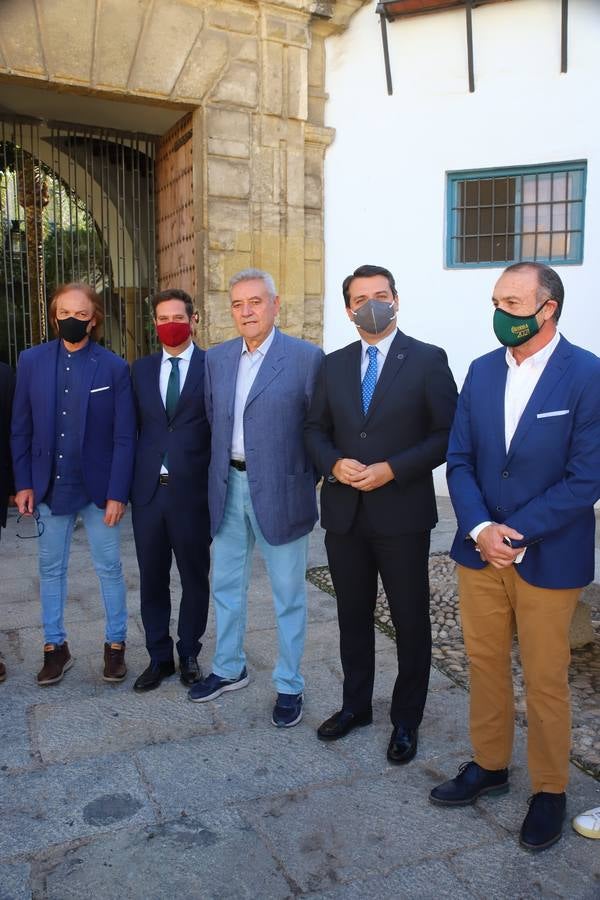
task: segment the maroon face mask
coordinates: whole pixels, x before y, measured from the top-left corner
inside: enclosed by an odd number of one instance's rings
[[[168,347],[177,347],[184,343],[191,334],[191,326],[189,322],[170,322],[157,325],[156,330],[158,338],[161,344]]]

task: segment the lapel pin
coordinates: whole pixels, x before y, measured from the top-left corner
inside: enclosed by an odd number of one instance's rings
[[[402,354],[398,354],[397,358],[400,360],[404,359],[404,354],[400,353]]]

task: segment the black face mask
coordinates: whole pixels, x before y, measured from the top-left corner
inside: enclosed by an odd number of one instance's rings
[[[92,319],[86,320],[80,320],[73,317],[57,320],[59,334],[60,338],[71,344],[77,344],[84,340],[87,334],[87,329]]]

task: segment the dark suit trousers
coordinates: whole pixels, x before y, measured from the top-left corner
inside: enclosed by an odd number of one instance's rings
[[[431,629],[429,615],[429,594],[428,561],[430,538],[429,531],[390,537],[378,534],[369,520],[361,498],[353,526],[347,534],[326,533],[325,542],[332,579],[337,599],[341,658],[344,675],[343,707],[359,714],[371,710],[375,665],[374,613],[376,601],[378,571],[381,576],[396,634],[398,673],[394,687],[390,715],[393,724],[413,728],[420,725],[427,695],[431,657]]]
[[[141,506],[133,505],[132,514],[135,541],[140,575],[141,614],[146,636],[146,646],[153,662],[168,661],[173,658],[173,642],[169,633],[171,611],[170,572],[172,557],[174,553],[182,585],[182,594],[179,614],[177,651],[180,657],[197,656],[201,647],[201,639],[206,627],[209,599],[210,535],[207,506],[198,507],[194,504],[177,504],[169,497],[169,485],[160,485],[150,503]]]

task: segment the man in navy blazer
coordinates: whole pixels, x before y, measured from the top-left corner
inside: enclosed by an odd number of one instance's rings
[[[448,483],[459,526],[451,554],[458,565],[461,617],[471,674],[470,726],[474,757],[454,778],[431,791],[432,801],[442,805],[465,805],[483,794],[508,791],[508,768],[513,744],[514,712],[510,653],[516,629],[527,690],[528,762],[533,794],[520,834],[520,844],[531,850],[542,850],[560,839],[565,811],[570,742],[570,709],[568,683],[570,621],[582,588],[594,578],[594,504],[600,496],[600,359],[570,343],[556,331],[564,296],[562,281],[554,270],[540,263],[520,263],[507,268],[494,288],[494,332],[504,347],[473,361],[462,389],[448,449]]]
[[[271,275],[258,269],[247,269],[233,276],[230,282],[231,313],[240,336],[206,352],[206,406],[213,433],[209,474],[209,500],[213,548],[212,590],[216,611],[217,642],[211,675],[190,690],[190,699],[200,703],[245,686],[249,682],[243,645],[252,550],[256,542],[266,562],[272,589],[278,630],[279,654],[273,675],[277,696],[271,722],[278,727],[293,727],[302,717],[304,681],[300,672],[306,624],[306,590],[305,579],[308,539],[317,517],[314,469],[303,444],[303,423],[324,353],[313,345],[281,333],[274,325],[280,304]]]
[[[12,418],[12,451],[18,513],[38,517],[40,590],[44,635],[44,666],[36,677],[39,685],[55,684],[72,664],[64,623],[64,609],[67,597],[67,570],[71,538],[77,516],[83,518],[93,561],[99,580],[106,614],[103,679],[113,682],[124,680],[126,669],[124,658],[127,623],[126,590],[121,567],[119,547],[120,522],[129,497],[135,444],[135,414],[128,366],[126,362],[94,341],[104,319],[99,297],[88,284],[66,284],[58,288],[49,307],[49,319],[59,339],[23,351],[19,360]]]
[[[194,684],[201,676],[197,659],[206,625],[209,599],[210,536],[207,493],[208,464],[210,455],[210,429],[204,407],[204,352],[194,344],[192,337],[195,315],[192,298],[180,289],[166,289],[152,298],[155,325],[162,350],[133,363],[132,374],[138,425],[138,439],[131,497],[134,533],[140,574],[141,612],[150,664],[135,682],[134,689],[140,693],[157,688],[163,679],[174,674],[173,643],[169,632],[171,608],[170,589],[170,568],[174,553],[182,584],[182,594],[179,612],[177,648],[181,682],[186,685]]]

